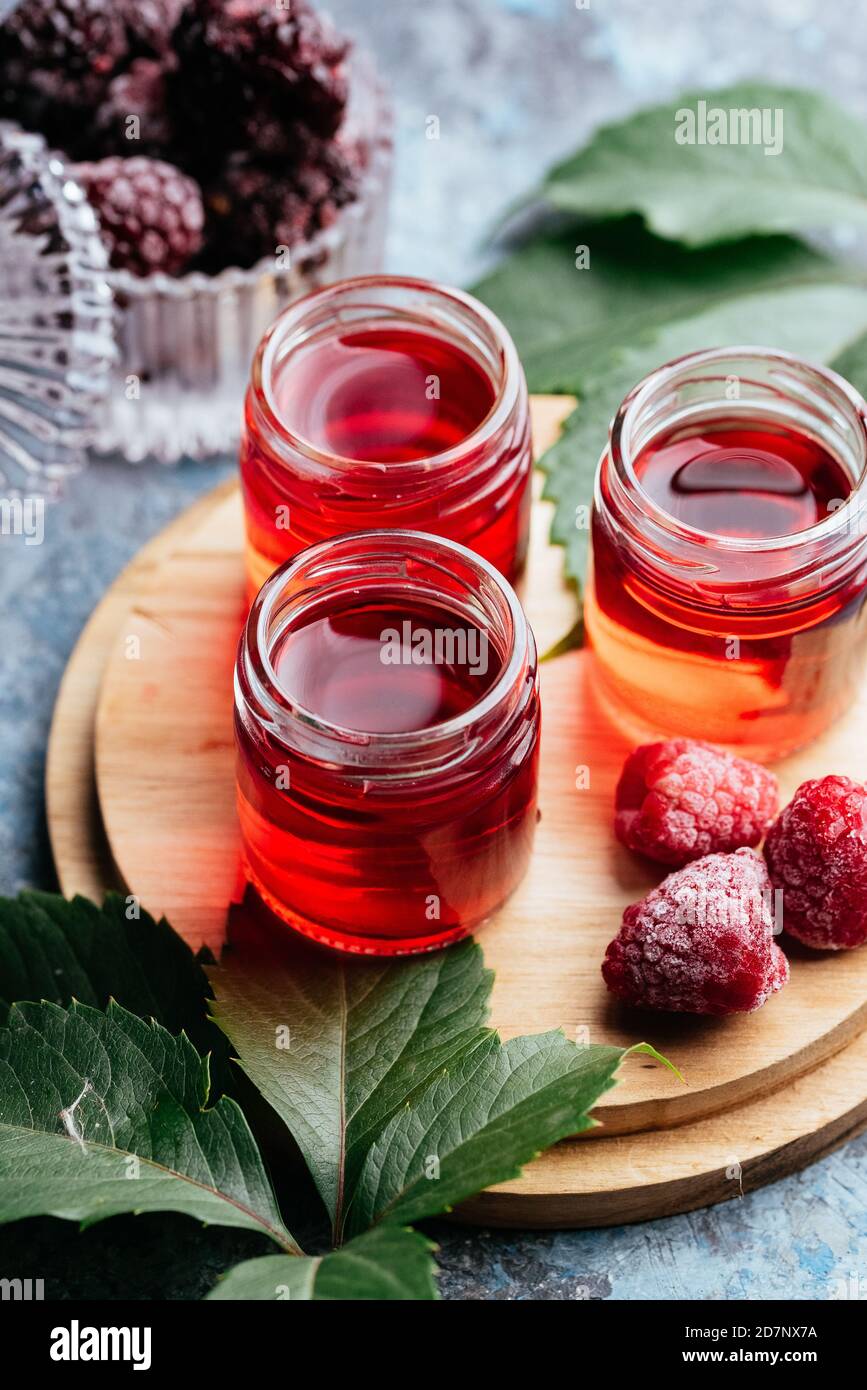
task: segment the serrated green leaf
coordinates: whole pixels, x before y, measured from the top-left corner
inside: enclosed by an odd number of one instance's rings
[[[586,573],[589,534],[586,523],[598,460],[607,442],[609,425],[622,399],[643,376],[665,362],[689,352],[711,347],[741,344],[765,345],[821,362],[834,362],[867,328],[867,288],[831,283],[732,298],[709,311],[663,328],[650,345],[624,352],[614,369],[591,384],[576,410],[568,417],[559,440],[538,463],[546,475],[544,496],[556,503],[551,540],[566,547],[566,573],[582,584]]]
[[[495,271],[474,287],[474,292],[502,318],[516,342],[531,391],[582,394],[591,379],[597,379],[615,362],[619,352],[651,341],[661,328],[677,320],[710,310],[732,296],[804,284],[843,273],[828,259],[787,237],[754,238],[737,244],[703,250],[688,250],[662,241],[644,230],[635,218],[624,222],[578,227],[565,231],[544,231],[506,257]],[[575,268],[577,246],[587,245],[590,265],[583,269]]]
[[[13,899],[0,897],[0,1024],[4,1023],[12,1000],[44,1000],[67,1006],[73,999],[103,1010],[111,997],[138,1017],[155,1019],[173,1034],[184,1030],[200,1052],[213,1051],[211,1073],[221,1091],[228,1080],[228,1053],[223,1036],[208,1021],[206,1001],[211,991],[203,969],[186,944],[163,919],[157,921],[141,909],[138,916],[128,916],[126,900],[118,894],[108,894],[101,908],[80,896],[67,900],[56,894],[28,891]]]
[[[233,919],[229,947],[211,978],[216,998],[214,1017],[230,1038],[243,1068],[297,1138],[333,1222],[335,1241],[381,1221],[403,1223],[440,1212],[489,1185],[518,1174],[524,1164],[549,1144],[588,1127],[588,1110],[612,1083],[622,1049],[575,1046],[558,1033],[515,1039],[503,1046],[495,1033],[483,1026],[492,980],[473,941],[431,956],[392,962],[324,957],[270,923],[261,908],[250,899]]]
[[[294,1134],[338,1234],[342,1228],[348,1196],[354,1186],[371,1138],[393,1113],[476,1038],[487,1015],[492,976],[484,968],[480,949],[471,941],[444,952],[397,962],[340,959],[317,952],[286,932],[275,932],[264,909],[249,896],[243,907],[231,914],[229,944],[218,968],[209,971],[216,998],[212,1014],[238,1051],[243,1069]]]
[[[14,1005],[0,1034],[0,1222],[50,1214],[87,1225],[122,1212],[179,1211],[206,1223],[241,1227],[267,1234],[287,1251],[297,1254],[298,1248],[283,1224],[259,1153],[239,1106],[225,1097],[208,1110],[208,1065],[185,1036],[174,1037],[158,1024],[143,1021],[113,1002],[104,1014],[80,1003],[65,1009],[50,1003]]]
[[[598,130],[584,148],[552,169],[542,183],[542,196],[554,207],[587,217],[610,217],[638,211],[658,235],[698,247],[751,234],[800,230],[806,228],[867,225],[867,129],[857,118],[821,93],[746,82],[722,90],[689,93]],[[685,123],[677,114],[689,109],[697,113],[700,100],[710,109],[782,112],[782,150],[776,154],[765,154],[765,143],[752,140],[724,143],[677,143],[676,130]]]
[[[227,1273],[207,1296],[209,1300],[300,1300],[309,1301],[366,1300],[387,1301],[434,1300],[438,1297],[434,1278],[433,1243],[417,1233],[397,1227],[384,1227],[357,1237],[339,1250],[320,1257],[265,1256],[243,1262]]]
[[[482,1037],[386,1123],[368,1150],[349,1208],[347,1231],[353,1235],[381,1221],[407,1223],[439,1213],[487,1187],[519,1176],[524,1166],[546,1148],[593,1125],[588,1113],[600,1096],[612,1086],[624,1049],[602,1046],[577,1046],[559,1031],[511,1039],[504,1046],[495,1032]]]

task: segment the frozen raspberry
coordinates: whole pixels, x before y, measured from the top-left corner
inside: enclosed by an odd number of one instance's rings
[[[294,248],[334,222],[339,209],[357,194],[356,173],[337,145],[332,142],[316,141],[304,134],[301,159],[293,168],[277,170],[241,159],[232,160],[220,178],[206,190],[208,217],[208,260],[216,270],[230,264],[248,267],[267,255],[275,256],[278,246]]]
[[[193,0],[183,12],[171,40],[179,65],[170,85],[178,129],[186,129],[191,160],[230,150],[262,157],[292,156],[293,128],[300,122],[323,140],[335,134],[342,120],[348,96],[343,63],[349,46],[331,25],[313,12],[307,0],[284,0],[278,5],[272,0]]]
[[[867,787],[844,776],[828,776],[803,782],[768,832],[764,851],[773,885],[783,893],[783,924],[787,932],[812,948],[827,950],[851,949],[867,942]]]
[[[75,166],[74,174],[81,183],[97,213],[112,264],[142,277],[158,270],[173,276],[181,273],[201,248],[204,217],[200,190],[196,182],[170,164],[140,156],[127,159],[113,157],[94,163]]]
[[[679,866],[705,855],[758,845],[780,804],[777,779],[763,767],[705,743],[682,738],[640,746],[627,758],[615,794],[615,834],[624,845],[662,863]]]
[[[679,1012],[718,1015],[753,1012],[788,980],[788,961],[773,939],[772,888],[763,859],[751,849],[740,849],[732,854],[711,854],[671,874],[642,901],[627,908],[617,937],[609,944],[601,970],[609,991],[632,1006]]]

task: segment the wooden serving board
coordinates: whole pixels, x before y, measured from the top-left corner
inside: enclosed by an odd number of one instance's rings
[[[722,1021],[633,1014],[610,1002],[598,974],[601,956],[626,904],[645,893],[657,876],[612,841],[610,808],[614,784],[627,749],[593,698],[586,654],[575,651],[542,666],[544,725],[540,796],[542,816],[532,868],[520,890],[481,934],[487,962],[496,969],[492,1022],[507,1036],[562,1025],[570,1036],[627,1044],[647,1037],[674,1059],[686,1074],[687,1086],[641,1058],[629,1063],[622,1082],[598,1107],[602,1137],[562,1145],[533,1164],[523,1179],[481,1196],[465,1210],[489,1222],[544,1225],[602,1224],[668,1213],[719,1200],[804,1164],[867,1122],[867,952],[838,956],[796,955],[789,987],[755,1016]],[[190,944],[220,946],[227,903],[239,888],[231,726],[231,667],[245,605],[240,500],[231,485],[206,498],[147,547],[100,605],[74,654],[58,700],[47,765],[49,822],[62,889],[99,895],[97,885],[124,884],[153,913],[165,913]],[[525,604],[542,651],[566,630],[574,615],[574,600],[560,580],[561,554],[547,544],[548,507],[537,503]],[[842,768],[867,777],[867,739],[859,752],[857,730],[867,728],[867,708],[862,704],[843,728],[779,769],[785,793],[809,774]],[[551,398],[534,401],[537,449],[550,443],[569,402]],[[576,789],[578,767],[590,769],[590,787]],[[94,798],[94,724],[99,807]],[[739,1163],[737,1183],[725,1175]]]

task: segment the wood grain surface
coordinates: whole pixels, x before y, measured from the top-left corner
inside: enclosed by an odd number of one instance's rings
[[[549,1225],[602,1224],[683,1210],[732,1195],[729,1150],[740,1152],[741,1178],[756,1185],[802,1165],[865,1124],[867,1045],[861,1033],[867,1014],[867,952],[832,957],[793,953],[791,985],[755,1016],[719,1021],[629,1013],[610,1002],[598,974],[601,955],[626,906],[654,883],[654,873],[615,844],[611,832],[611,797],[626,747],[594,698],[588,654],[572,652],[543,665],[544,740],[540,790],[541,822],[531,871],[518,893],[480,935],[487,961],[497,971],[492,1021],[507,1036],[561,1025],[570,1036],[629,1044],[646,1036],[681,1066],[687,1085],[643,1059],[632,1059],[621,1084],[597,1109],[604,1129],[542,1156],[519,1182],[483,1195],[467,1210],[490,1223]],[[239,887],[231,728],[231,671],[244,602],[240,498],[232,486],[201,502],[142,553],[99,607],[74,654],[58,701],[48,765],[48,797],[52,839],[62,887],[90,892],[111,873],[155,913],[164,912],[190,943],[219,946],[227,904]],[[542,651],[565,631],[574,616],[574,599],[561,582],[561,554],[546,543],[550,508],[537,502],[528,582],[522,595]],[[867,777],[867,709],[862,701],[844,727],[779,767],[785,794],[807,775],[837,768]],[[556,433],[563,401],[534,402],[538,449]],[[93,804],[94,726],[99,807]],[[589,787],[576,787],[578,768],[589,769]]]

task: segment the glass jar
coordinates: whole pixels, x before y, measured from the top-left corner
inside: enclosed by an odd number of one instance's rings
[[[389,956],[430,950],[461,938],[487,918],[515,888],[527,868],[535,827],[540,714],[535,642],[514,592],[489,563],[453,542],[420,533],[379,531],[351,534],[308,548],[271,576],[254,602],[238,650],[235,684],[238,804],[246,873],[266,904],[292,927],[318,942],[347,951]]]
[[[845,711],[858,688],[866,639],[867,532],[865,482],[867,406],[854,389],[835,373],[780,352],[743,347],[701,352],[667,364],[638,384],[618,410],[596,477],[592,527],[592,567],[586,600],[586,622],[599,690],[607,708],[632,738],[678,735],[713,741],[761,760],[771,760],[812,740]]]
[[[281,313],[258,347],[247,397],[240,463],[246,522],[248,571],[254,592],[277,566],[306,545],[353,530],[387,526],[436,533],[471,547],[514,583],[524,567],[529,535],[532,457],[527,387],[514,345],[500,321],[471,296],[417,279],[371,275],[347,280],[314,293]]]

